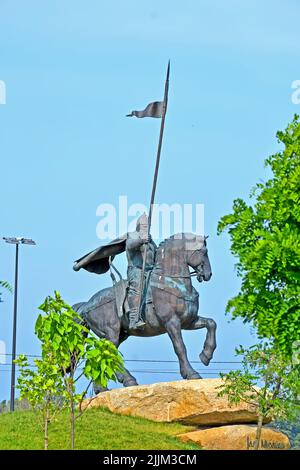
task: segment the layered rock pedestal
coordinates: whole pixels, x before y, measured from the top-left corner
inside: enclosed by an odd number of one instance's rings
[[[169,382],[138,386],[112,390],[100,394],[91,400],[85,400],[82,408],[99,407],[104,407],[115,413],[146,418],[153,421],[166,422],[178,422],[198,426],[197,430],[180,435],[180,439],[197,443],[201,448],[218,450],[233,449],[240,450],[253,449],[255,438],[257,417],[256,408],[244,402],[231,407],[226,397],[218,397],[219,388],[222,383],[222,379],[202,379],[197,380]],[[290,448],[289,440],[286,435],[268,428],[263,428],[259,449],[276,449],[281,450]]]
[[[179,436],[182,441],[187,442],[194,442],[204,449],[215,450],[254,450],[256,439],[256,425],[228,425],[209,428],[182,434]],[[287,435],[269,428],[263,428],[259,444],[259,450],[287,450],[291,447]]]

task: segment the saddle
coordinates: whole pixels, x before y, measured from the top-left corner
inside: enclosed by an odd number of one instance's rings
[[[130,311],[129,304],[127,298],[128,280],[120,279],[119,281],[114,283],[113,287],[118,314],[120,319],[124,314],[128,316]],[[141,304],[141,311],[143,312],[145,308],[146,304],[152,304],[152,296],[150,284],[146,279],[145,285],[146,291],[146,295],[143,296]]]
[[[130,310],[127,298],[128,282],[126,279],[121,278],[117,281],[113,280],[113,287],[104,289],[93,295],[89,301],[80,303],[73,307],[84,319],[89,311],[93,310],[98,307],[110,302],[115,301],[119,318],[121,318],[125,315],[129,315]],[[146,278],[145,285],[145,291],[142,298],[141,309],[142,315],[148,305],[152,304],[153,308],[152,292],[151,287],[157,287],[176,296],[188,302],[197,302],[199,294],[193,286],[192,289],[192,293],[185,292],[183,281],[180,279],[174,279],[167,276],[159,276],[153,273],[149,272],[149,277]]]
[[[120,318],[125,314],[129,313],[129,306],[127,298],[127,294],[128,282],[127,280],[121,279],[113,285],[113,287],[115,295],[115,299],[119,318]]]
[[[121,280],[113,282],[113,287],[107,288],[99,291],[95,294],[86,302],[81,302],[73,306],[74,310],[80,314],[84,318],[91,311],[110,302],[115,301],[119,318],[120,318],[124,315],[128,315],[130,310],[127,298],[128,281],[124,279],[119,279]],[[152,303],[151,289],[147,289],[146,299],[142,299],[142,312],[146,303]]]

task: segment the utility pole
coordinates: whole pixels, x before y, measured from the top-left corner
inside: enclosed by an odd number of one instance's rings
[[[14,244],[16,246],[15,261],[15,272],[14,295],[13,320],[13,325],[12,348],[12,356],[11,379],[11,384],[10,407],[10,411],[13,412],[15,407],[15,369],[16,349],[17,322],[17,311],[18,289],[18,278],[19,256],[19,245],[22,244],[33,245],[37,245],[32,239],[28,239],[21,237],[2,237],[6,243]]]

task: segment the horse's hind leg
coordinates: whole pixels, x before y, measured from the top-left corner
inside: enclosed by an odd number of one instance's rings
[[[93,383],[93,390],[95,395],[99,395],[97,394],[102,393],[109,390],[107,387],[102,387],[94,382]]]
[[[125,368],[123,373],[118,372],[116,375],[119,382],[123,384],[124,387],[136,386],[138,384],[134,376],[131,375],[129,371]]]
[[[128,370],[124,368],[124,372],[117,372],[116,375],[118,382],[123,384],[124,387],[136,386],[138,384],[134,376],[132,376]],[[95,394],[98,394],[109,390],[107,387],[101,387],[94,383],[93,387]]]
[[[124,372],[117,372],[116,375],[118,382],[123,384],[124,387],[136,386],[138,384],[134,376],[132,376],[128,370],[124,368]],[[102,387],[94,383],[93,385],[94,393],[97,394],[110,390],[106,387]]]
[[[124,372],[116,372],[116,376],[119,383],[122,383],[124,387],[136,386],[138,384],[134,376],[130,374],[130,373],[125,367],[123,371]],[[108,331],[105,337],[105,338],[110,341],[118,348],[122,341],[121,342],[118,336],[112,331]]]
[[[208,366],[213,356],[213,354],[216,348],[216,330],[217,326],[215,320],[198,316],[196,320],[186,329],[190,330],[194,330],[198,329],[207,328],[207,332],[205,342],[202,351],[199,356],[202,363],[206,366]]]
[[[100,338],[104,338],[110,341],[118,348],[122,341],[126,339],[121,337],[120,334],[121,325],[116,310],[114,302],[105,304],[105,310],[103,307],[99,307],[88,313],[87,320],[89,327]],[[126,387],[131,386],[138,385],[136,380],[125,368],[123,373],[117,371],[116,376],[118,381]],[[100,387],[94,384],[94,390],[96,394],[107,390],[107,388]]]
[[[121,373],[121,372],[116,373],[117,378],[119,382],[123,384],[124,387],[136,386],[138,384],[134,376],[125,368],[124,367],[124,372]],[[125,341],[128,337],[129,336],[125,336],[121,335],[118,339],[118,343],[115,347],[119,347],[121,343]]]

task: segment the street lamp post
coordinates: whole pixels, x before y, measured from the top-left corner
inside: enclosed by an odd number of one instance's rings
[[[16,349],[16,344],[17,322],[17,306],[18,284],[18,275],[19,253],[19,245],[22,244],[33,245],[37,244],[31,239],[27,239],[22,237],[2,237],[6,243],[14,244],[16,246],[15,267],[15,273],[14,296],[13,319],[13,326],[12,349],[12,357],[11,380],[11,384],[10,407],[10,411],[14,411],[15,399],[15,369]]]

